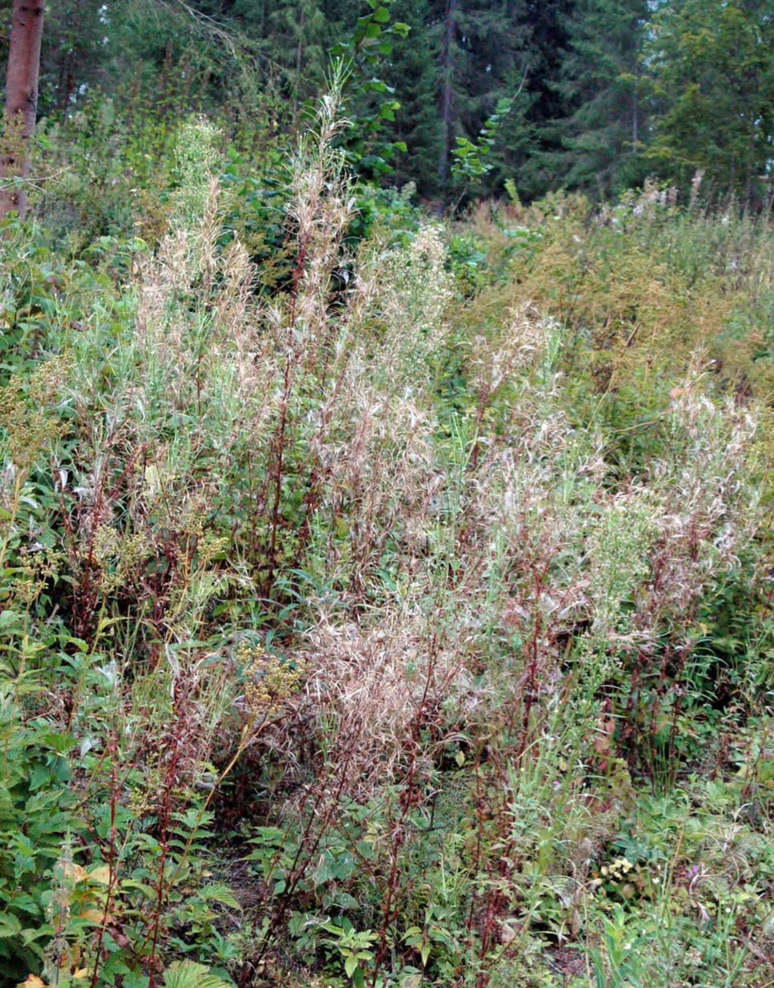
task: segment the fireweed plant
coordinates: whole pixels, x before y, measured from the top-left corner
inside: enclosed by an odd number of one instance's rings
[[[272,298],[253,290],[261,275],[223,220],[239,208],[218,181],[220,133],[203,120],[179,127],[162,240],[153,252],[132,241],[119,274],[62,260],[37,332],[18,321],[20,285],[41,281],[42,254],[24,246],[37,232],[9,224],[0,292],[7,330],[18,334],[0,396],[0,643],[0,734],[4,751],[0,799],[0,959],[3,984],[141,988],[230,985],[485,986],[766,985],[774,975],[771,659],[767,410],[755,388],[726,387],[717,368],[722,333],[702,348],[689,331],[691,284],[721,284],[707,257],[686,258],[715,219],[681,214],[647,194],[593,220],[578,201],[478,211],[462,229],[421,221],[396,236],[387,219],[356,243],[349,235],[357,198],[336,143],[343,125],[336,93],[326,97],[295,159],[283,218],[291,275]],[[771,232],[738,230],[756,259],[749,267],[764,306]],[[641,271],[649,252],[662,251],[664,266]],[[608,240],[620,236],[620,271]],[[696,319],[714,319],[709,301]]]

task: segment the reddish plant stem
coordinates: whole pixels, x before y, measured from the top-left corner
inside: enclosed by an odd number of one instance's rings
[[[109,826],[108,839],[105,857],[108,865],[108,885],[102,917],[97,933],[94,956],[94,966],[90,981],[90,988],[96,988],[106,929],[109,921],[111,907],[117,879],[117,862],[116,839],[117,835],[116,820],[116,813],[119,788],[116,762],[117,754],[117,743],[116,736],[112,732],[107,747],[111,762],[110,774],[111,786],[109,810]]]
[[[406,840],[406,821],[415,800],[415,788],[422,729],[426,719],[426,711],[430,688],[434,680],[437,651],[437,642],[435,637],[431,643],[429,658],[422,695],[411,723],[411,732],[408,745],[409,759],[403,791],[400,798],[401,813],[393,829],[390,867],[387,890],[379,932],[379,943],[375,957],[371,978],[371,988],[376,988],[377,978],[387,953],[387,940],[389,928],[394,919],[393,904],[396,898],[400,874],[400,852]]]
[[[315,854],[322,839],[330,827],[340,802],[346,781],[348,767],[354,752],[354,746],[344,747],[341,762],[336,762],[340,769],[336,787],[329,800],[317,832],[313,837],[314,822],[316,818],[314,806],[309,814],[287,877],[285,889],[281,894],[280,900],[266,932],[254,962],[256,966],[260,964],[290,907],[291,899]],[[303,813],[303,807],[315,793],[320,794],[320,785],[309,790],[300,809]]]
[[[280,411],[280,419],[274,439],[273,494],[273,500],[271,512],[271,526],[268,553],[268,568],[264,590],[264,596],[268,597],[273,584],[276,567],[276,560],[277,540],[280,522],[280,509],[289,408],[290,394],[292,386],[292,380],[291,369],[294,355],[290,353],[286,359],[283,377],[283,393]]]

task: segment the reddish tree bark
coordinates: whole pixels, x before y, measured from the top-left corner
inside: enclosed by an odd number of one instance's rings
[[[30,166],[30,145],[36,121],[39,69],[44,7],[43,0],[14,0],[13,5],[7,73],[2,142],[0,146],[0,179],[27,178]],[[23,218],[26,211],[26,194],[23,185],[15,186],[11,183],[0,186],[0,220],[13,209]]]

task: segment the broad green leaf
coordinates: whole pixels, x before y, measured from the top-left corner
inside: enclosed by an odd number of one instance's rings
[[[230,984],[217,975],[211,973],[209,968],[192,961],[176,961],[171,964],[164,973],[164,982],[165,988],[233,988]]]

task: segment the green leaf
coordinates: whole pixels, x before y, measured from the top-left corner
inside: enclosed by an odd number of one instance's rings
[[[72,750],[77,744],[76,740],[70,735],[48,731],[40,733],[38,738],[39,742],[44,746],[54,750],[60,754],[64,754]]]
[[[156,896],[156,890],[149,884],[132,879],[126,879],[121,883],[123,889],[135,889],[139,891],[147,898],[151,900]]]
[[[0,612],[0,632],[21,629],[23,626],[23,614],[12,610],[5,609]]]
[[[215,883],[206,886],[199,890],[198,895],[199,898],[206,901],[213,901],[238,911],[241,911],[242,907],[229,887],[224,883]]]
[[[21,923],[17,917],[13,914],[0,915],[0,938],[16,938],[21,932],[22,928]]]
[[[164,973],[164,982],[165,988],[233,988],[230,984],[218,976],[211,973],[209,968],[192,961],[176,961],[171,964]]]

